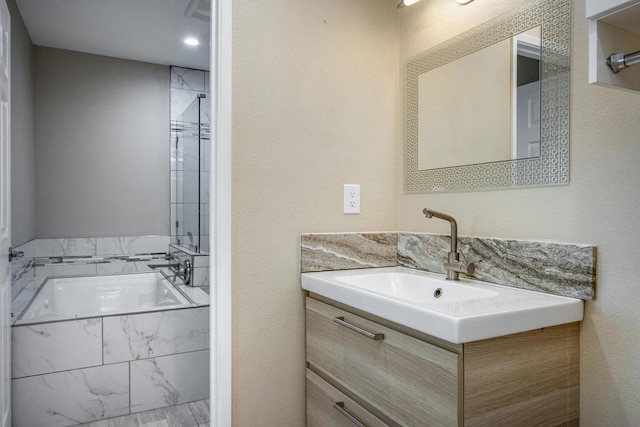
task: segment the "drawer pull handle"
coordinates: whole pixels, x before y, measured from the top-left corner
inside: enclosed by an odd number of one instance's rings
[[[341,401],[339,402],[334,403],[333,407],[345,417],[355,425],[358,427],[367,427],[366,425],[359,420],[356,416],[352,414],[344,408],[344,402]]]
[[[333,320],[334,322],[351,330],[367,337],[374,340],[384,340],[384,334],[380,333],[372,333],[345,321],[343,317],[335,317]]]

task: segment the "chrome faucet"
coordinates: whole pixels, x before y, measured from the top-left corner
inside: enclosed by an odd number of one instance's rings
[[[193,286],[192,282],[193,272],[193,266],[191,262],[188,258],[181,262],[178,258],[170,254],[167,254],[164,259],[169,262],[162,264],[149,264],[148,267],[153,270],[158,269],[165,278],[174,284],[176,284],[178,278],[182,279],[183,284]],[[173,278],[168,274],[165,269],[173,273]]]
[[[174,284],[177,277],[182,278],[184,285],[191,285],[191,280],[193,271],[191,262],[188,258],[181,263],[176,266],[176,267],[172,269],[174,273]]]
[[[461,261],[459,257],[460,255],[457,248],[458,243],[457,226],[456,220],[452,216],[425,208],[422,213],[428,218],[434,217],[448,221],[451,225],[451,237],[450,250],[448,254],[447,262],[444,263],[444,267],[447,271],[447,280],[459,280],[459,273],[462,273],[466,275],[473,275],[475,271],[475,264]]]

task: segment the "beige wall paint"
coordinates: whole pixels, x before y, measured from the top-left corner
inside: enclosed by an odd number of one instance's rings
[[[588,32],[583,0],[572,1],[574,9],[572,39],[570,184],[566,186],[528,189],[444,194],[409,195],[402,192],[402,166],[399,167],[398,208],[398,229],[414,231],[448,232],[448,225],[442,221],[428,220],[420,213],[426,206],[452,214],[458,219],[459,230],[462,235],[530,239],[593,244],[598,245],[598,299],[587,303],[581,335],[581,426],[617,426],[640,425],[640,412],[636,404],[640,399],[640,296],[636,267],[640,252],[640,119],[640,95],[587,84]],[[522,3],[518,0],[486,0],[473,2],[462,9],[449,0],[432,0],[421,5],[424,13],[438,18],[431,19],[426,15],[401,13],[400,18],[400,37],[401,65],[410,56],[467,28],[470,23],[477,24],[477,17]],[[457,9],[460,19],[446,18]]]
[[[397,162],[398,42],[395,0],[333,0],[290,2],[271,0],[257,1],[239,0],[233,2],[233,186],[232,191],[233,285],[233,424],[237,426],[302,426],[305,421],[305,401],[304,302],[299,280],[299,235],[303,232],[385,230],[395,230],[396,208]],[[342,210],[342,192],[344,183],[361,184],[361,215],[343,215]]]

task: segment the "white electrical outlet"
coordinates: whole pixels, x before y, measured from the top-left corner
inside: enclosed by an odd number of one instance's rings
[[[360,185],[356,184],[344,184],[344,214],[360,214]]]

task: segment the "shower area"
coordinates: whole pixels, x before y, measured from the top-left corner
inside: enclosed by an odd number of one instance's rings
[[[208,72],[171,66],[171,222],[170,226],[172,243],[197,253],[209,253],[209,218],[210,154],[211,149],[210,132],[210,100],[208,90]]]

